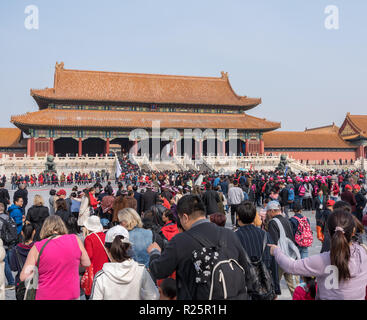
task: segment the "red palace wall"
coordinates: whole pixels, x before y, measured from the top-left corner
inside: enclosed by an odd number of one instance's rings
[[[281,152],[275,151],[265,151],[265,154],[268,155],[272,154],[275,155],[285,154],[297,160],[310,161],[334,160],[339,161],[339,159],[346,160],[350,161],[351,160],[355,161],[357,157],[356,156],[356,152],[354,151],[339,151],[341,152],[333,151],[327,151],[329,152],[323,151],[318,152],[286,151]]]

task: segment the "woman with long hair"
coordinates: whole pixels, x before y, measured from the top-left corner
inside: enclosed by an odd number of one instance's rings
[[[326,252],[318,255],[314,255],[301,260],[294,260],[285,255],[276,245],[270,245],[272,254],[281,268],[287,273],[310,277],[315,276],[318,285],[316,299],[325,300],[364,300],[366,295],[367,277],[367,250],[353,239],[357,230],[356,224],[352,214],[345,210],[336,209],[329,217],[327,223],[331,241],[330,252]]]
[[[95,201],[95,199],[92,193],[96,191],[93,187],[89,189],[84,189],[84,194],[82,198],[80,207],[78,220],[78,224],[80,227],[84,226],[86,222],[90,216],[94,211],[93,205],[96,205],[93,200],[93,197]]]

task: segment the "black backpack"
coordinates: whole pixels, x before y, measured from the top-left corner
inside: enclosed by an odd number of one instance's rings
[[[14,220],[13,220],[10,216],[8,220],[1,218],[0,219],[3,222],[2,227],[0,231],[1,237],[2,240],[4,245],[10,247],[15,246],[19,241],[18,242],[19,238],[17,231],[17,226]]]
[[[192,260],[195,270],[196,295],[192,298],[196,300],[248,300],[247,287],[247,274],[242,266],[235,259],[231,258],[231,253],[226,244],[224,237],[220,237],[219,244],[214,244],[203,238],[201,234],[193,230],[186,234],[198,241],[203,248],[192,251]]]
[[[251,274],[254,275],[251,284],[248,288],[248,292],[252,300],[274,300],[276,295],[274,289],[271,273],[270,273],[263,260],[262,257],[266,248],[267,241],[267,237],[265,233],[264,237],[262,251],[262,255],[259,257],[261,258],[253,257],[250,258],[250,264]],[[242,237],[241,231],[239,233],[240,237]]]

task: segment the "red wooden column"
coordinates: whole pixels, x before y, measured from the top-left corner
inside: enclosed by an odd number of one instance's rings
[[[35,155],[35,141],[34,137],[33,137],[29,139],[27,143],[28,143],[28,146],[26,147],[29,147],[29,156],[34,157]]]
[[[199,152],[201,158],[203,155],[203,140],[199,140]]]
[[[78,145],[78,156],[81,157],[82,155],[82,138],[79,138]]]
[[[136,140],[134,140],[134,149],[133,149],[134,151],[134,155],[137,155],[138,153],[138,141]]]
[[[106,154],[108,155],[110,152],[110,140],[111,139],[107,138],[106,143]]]
[[[249,153],[249,139],[246,139],[245,142],[245,155],[247,156]]]
[[[264,141],[262,138],[260,141],[260,154],[263,155],[264,155],[265,151],[264,153]]]
[[[226,141],[224,140],[222,140],[222,148],[223,156],[225,156],[226,152],[226,143],[225,145]]]
[[[53,156],[54,156],[54,142],[52,137],[50,138],[49,139],[49,154]]]
[[[27,156],[31,156],[31,138],[28,138],[27,141]]]

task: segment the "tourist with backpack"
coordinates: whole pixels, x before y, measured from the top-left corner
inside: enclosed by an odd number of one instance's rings
[[[17,226],[17,231],[18,235],[20,234],[23,226],[23,222],[25,221],[25,216],[23,208],[23,198],[19,196],[14,198],[14,204],[11,205],[8,209],[9,216],[14,220]]]
[[[312,246],[313,240],[313,234],[311,229],[310,222],[308,218],[302,215],[302,209],[298,202],[293,207],[294,216],[289,219],[292,225],[295,242],[298,248],[300,253],[301,259],[308,257],[308,248]]]
[[[1,182],[0,185],[0,203],[2,203],[4,204],[5,212],[7,209],[7,207],[10,203],[10,198],[8,190],[3,187],[5,186],[3,182]]]
[[[33,246],[33,242],[36,232],[35,228],[32,223],[28,223],[23,226],[21,233],[23,241],[16,246],[16,247],[12,249],[10,262],[10,266],[12,271],[17,272],[15,279],[15,292],[17,300],[24,300],[24,295],[26,290],[25,283],[20,281],[20,274],[22,270],[26,260],[29,252]]]
[[[290,210],[291,208],[292,210],[293,206],[295,199],[295,195],[294,188],[293,184],[289,184],[287,185],[288,195],[288,200],[287,200],[289,207]]]
[[[155,279],[164,279],[168,277],[175,271],[177,276],[177,300],[210,300],[229,299],[248,300],[247,286],[252,286],[252,276],[249,271],[249,263],[248,258],[237,236],[232,231],[209,222],[205,217],[205,206],[198,195],[184,195],[177,204],[177,210],[180,222],[185,231],[176,235],[168,244],[161,254],[161,248],[155,243],[148,247],[150,258],[149,270]]]
[[[305,191],[305,192],[303,200],[303,206],[306,211],[311,211],[312,209],[312,194],[313,188],[311,183],[310,182],[308,176],[307,178],[306,176],[304,185]]]
[[[270,201],[267,206],[266,210],[267,210],[268,227],[268,231],[272,240],[280,247],[283,249],[286,255],[294,259],[300,259],[300,254],[298,249],[294,241],[294,237],[293,233],[292,226],[288,218],[284,217],[281,213],[281,209],[279,203],[276,201]],[[279,280],[284,276],[289,290],[292,296],[296,286],[298,285],[299,281],[298,277],[294,277],[293,274],[286,272],[282,268],[278,267]]]
[[[6,254],[4,262],[5,262],[5,276],[8,283],[5,288],[8,289],[15,289],[15,283],[14,278],[11,271],[10,265],[11,251],[14,246],[18,243],[18,238],[17,227],[15,221],[11,218],[4,211],[4,207],[3,203],[0,203],[0,237],[3,243],[3,247],[4,247]]]
[[[270,237],[269,233],[262,230],[254,225],[254,221],[256,216],[256,207],[250,202],[245,202],[238,206],[237,215],[237,219],[239,227],[235,232],[250,259],[257,271],[256,271],[259,275],[262,291],[261,289],[261,294],[252,293],[251,296],[252,300],[272,300],[276,299],[276,296],[281,294],[278,277],[278,268],[275,259],[270,255],[270,251],[268,250],[267,245],[273,243],[272,239]]]

